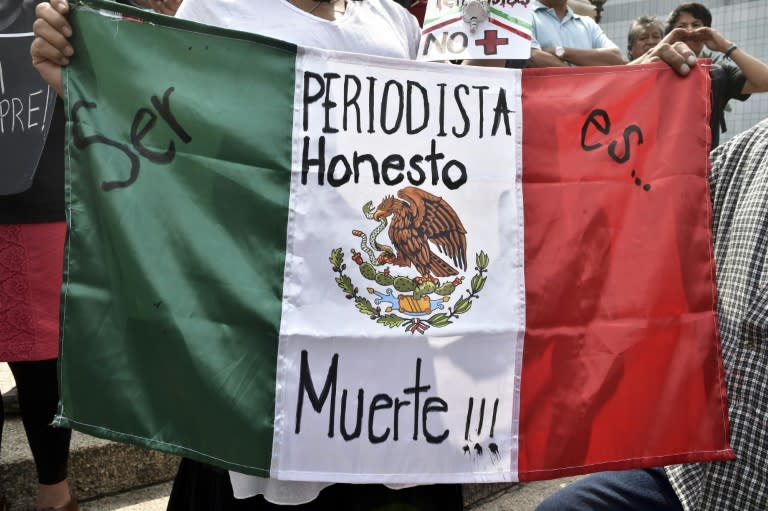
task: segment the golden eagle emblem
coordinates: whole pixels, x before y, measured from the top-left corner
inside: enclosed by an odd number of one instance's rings
[[[397,198],[391,196],[385,197],[373,213],[373,220],[390,217],[388,235],[395,249],[394,253],[384,252],[378,257],[379,262],[405,267],[413,265],[425,280],[436,281],[432,276],[445,277],[456,275],[467,267],[466,252],[466,230],[454,209],[440,197],[414,187],[407,187],[398,191]],[[430,247],[430,242],[453,262],[452,266],[439,257]]]

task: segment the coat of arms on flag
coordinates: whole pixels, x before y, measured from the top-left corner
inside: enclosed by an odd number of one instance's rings
[[[397,197],[387,195],[375,209],[370,201],[363,206],[364,217],[377,223],[370,234],[358,229],[352,231],[353,235],[360,238],[359,251],[352,247],[349,252],[352,260],[358,267],[361,276],[369,281],[364,287],[369,294],[376,296],[372,300],[358,293],[360,289],[345,271],[344,252],[341,248],[334,249],[329,258],[334,272],[338,273],[336,281],[348,300],[354,300],[356,308],[376,322],[391,328],[400,327],[411,333],[423,333],[431,327],[443,328],[451,324],[472,307],[473,299],[478,298],[486,282],[489,260],[488,255],[481,251],[475,257],[475,272],[465,293],[456,293],[466,278],[459,274],[467,270],[466,231],[457,213],[446,200],[415,187],[406,187],[398,191]],[[387,232],[392,246],[379,242],[379,235]],[[412,268],[416,270],[415,276],[399,273]]]

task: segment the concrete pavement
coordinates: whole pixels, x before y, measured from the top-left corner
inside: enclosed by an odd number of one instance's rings
[[[171,482],[161,484],[91,501],[81,503],[81,511],[165,511],[171,487]]]
[[[471,488],[478,485],[471,485],[465,491],[466,511],[533,511],[538,504],[548,495],[579,477],[573,477],[549,481],[545,481],[520,485],[485,485],[487,490],[489,486],[498,486],[497,491],[485,494],[480,488]],[[85,511],[165,511],[171,487],[171,483],[162,484],[88,502],[82,503],[81,508]]]

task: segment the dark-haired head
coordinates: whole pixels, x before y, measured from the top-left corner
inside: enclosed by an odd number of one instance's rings
[[[699,3],[690,2],[678,5],[671,13],[667,20],[665,32],[667,34],[676,28],[680,28],[680,20],[683,14],[687,14],[699,21],[702,27],[711,27],[712,23],[712,17],[711,13],[707,7]],[[684,28],[697,28],[699,27],[685,26]]]

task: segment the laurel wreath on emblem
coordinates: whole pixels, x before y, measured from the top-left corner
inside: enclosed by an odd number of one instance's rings
[[[363,214],[367,219],[377,221],[379,225],[368,235],[357,229],[351,233],[361,239],[360,250],[350,249],[351,258],[356,264],[362,276],[373,283],[366,289],[369,294],[377,296],[372,301],[359,294],[359,289],[346,272],[343,248],[333,248],[329,258],[333,271],[339,275],[334,279],[348,300],[353,300],[358,311],[380,324],[392,328],[401,327],[412,334],[423,333],[431,327],[444,328],[469,311],[485,285],[489,258],[483,250],[475,255],[475,273],[469,281],[469,285],[452,306],[448,306],[457,289],[466,280],[457,269],[466,269],[466,232],[458,216],[451,206],[441,198],[414,187],[405,187],[398,192],[398,198],[386,197],[376,209],[370,201],[363,206]],[[420,275],[415,277],[391,274],[390,266],[415,267]],[[379,243],[376,238],[388,226],[388,217],[391,221],[388,233],[394,247]],[[431,251],[430,242],[453,262],[456,268]],[[443,281],[438,277],[449,277]]]
[[[373,304],[366,298],[359,295],[359,289],[345,272],[348,266],[344,262],[343,249],[337,248],[332,250],[329,260],[334,270],[338,275],[335,280],[347,299],[354,300],[357,308],[360,312],[369,316],[373,320],[390,328],[403,327],[412,334],[417,332],[422,334],[430,327],[442,328],[451,324],[454,320],[471,309],[473,299],[479,298],[479,293],[485,285],[487,268],[489,261],[488,256],[482,251],[476,255],[476,272],[470,281],[466,297],[462,296],[449,308],[447,313],[442,312],[434,314],[425,318],[410,318],[391,313],[382,313],[381,307]],[[413,279],[404,276],[392,277],[387,270],[380,272],[375,271],[373,280],[377,282],[390,280],[400,280],[414,283],[414,298],[419,295],[415,292],[418,288]],[[462,277],[453,281],[442,284],[440,288],[455,290],[456,285],[465,279]],[[360,270],[363,275],[370,274],[371,265],[360,260]],[[361,253],[351,249],[352,257],[356,263]],[[368,293],[374,293],[373,288],[367,288]]]

